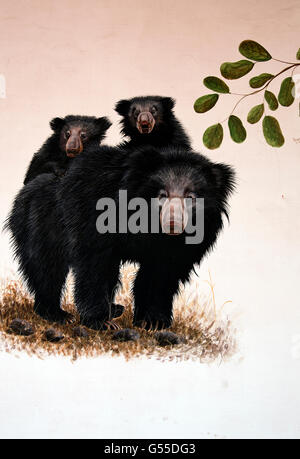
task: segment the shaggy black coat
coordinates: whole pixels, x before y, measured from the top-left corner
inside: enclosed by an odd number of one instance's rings
[[[173,145],[189,149],[191,148],[190,140],[181,123],[175,116],[173,110],[175,104],[175,100],[169,97],[153,96],[145,96],[141,97],[136,97],[126,100],[121,100],[116,104],[115,109],[122,118],[120,122],[121,126],[121,131],[122,135],[130,140],[124,140],[119,146],[128,150],[134,150],[136,147],[148,145],[159,147],[164,147]],[[136,126],[136,119],[134,109],[143,110],[150,110],[154,104],[156,108],[156,112],[154,115],[156,122],[154,128],[151,133],[147,134],[140,133]]]
[[[31,161],[25,176],[24,184],[28,183],[40,174],[52,172],[57,176],[61,176],[65,173],[73,159],[67,156],[66,149],[67,137],[64,135],[75,126],[80,126],[85,132],[85,137],[82,142],[83,154],[87,146],[94,146],[94,149],[98,147],[100,143],[104,138],[107,130],[112,124],[106,117],[98,118],[90,116],[69,115],[64,118],[54,118],[50,123],[50,127],[54,132],[45,142],[39,150],[34,155]]]
[[[58,183],[50,175],[44,174],[25,186],[17,196],[7,225],[12,233],[16,256],[20,264],[20,269],[35,297],[35,311],[51,320],[63,320],[64,314],[60,307],[61,294],[68,271],[72,268],[75,275],[75,301],[83,324],[100,330],[105,320],[110,318],[110,307],[114,291],[118,283],[120,262],[126,260],[140,263],[140,268],[134,283],[134,324],[160,328],[169,327],[172,320],[172,302],[180,281],[187,281],[195,263],[200,263],[205,254],[212,248],[223,225],[223,215],[227,215],[227,200],[234,187],[234,172],[228,165],[213,163],[202,155],[171,146],[163,150],[150,147],[144,147],[131,154],[121,149],[103,146],[73,162],[68,173]],[[205,232],[203,242],[197,245],[186,245],[185,234],[174,236],[159,234],[99,234],[96,228],[96,222],[99,212],[95,207],[99,198],[108,197],[114,199],[118,206],[118,190],[127,190],[129,199],[140,196],[148,200],[157,197],[160,190],[168,187],[171,176],[179,183],[188,179],[198,197],[205,197]]]

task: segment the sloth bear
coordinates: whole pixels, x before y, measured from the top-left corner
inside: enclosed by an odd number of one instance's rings
[[[170,145],[175,145],[190,149],[191,147],[189,138],[181,124],[176,118],[173,112],[175,101],[171,97],[151,96],[145,96],[141,97],[137,97],[127,100],[121,100],[116,104],[115,109],[118,114],[122,116],[121,125],[122,127],[121,132],[125,137],[129,137],[130,141],[124,141],[119,147],[132,150],[138,146],[149,145],[160,147],[164,147]]]
[[[96,149],[105,136],[106,131],[111,125],[110,121],[105,117],[99,118],[88,116],[78,116],[70,115],[63,118],[55,118],[50,122],[50,126],[54,133],[50,136],[39,150],[34,155],[28,169],[23,183],[26,184],[42,173],[52,172],[57,176],[62,176],[66,171],[69,166],[71,159],[82,153],[86,148],[87,145],[93,144]]]
[[[122,149],[105,146],[90,151],[73,162],[67,174],[58,183],[48,174],[41,175],[22,189],[16,199],[6,226],[11,230],[16,256],[19,261],[21,270],[35,299],[35,312],[52,321],[64,320],[66,315],[60,308],[61,295],[68,271],[71,267],[75,276],[75,302],[83,324],[94,329],[101,329],[112,316],[111,305],[115,288],[119,283],[119,264],[126,261],[137,262],[141,265],[134,284],[134,324],[148,329],[155,327],[159,329],[169,327],[172,321],[172,302],[180,281],[187,281],[195,263],[199,263],[207,252],[212,248],[223,225],[223,216],[227,216],[227,200],[234,188],[234,172],[229,166],[212,162],[202,155],[177,147],[158,148],[152,147],[142,147],[130,153]],[[150,202],[154,197],[158,212],[159,231],[149,232],[143,228],[139,231],[128,232],[126,228],[131,216],[135,198],[141,198],[151,207]],[[196,244],[188,244],[186,239],[184,205],[185,199],[190,199],[191,212],[188,217],[195,220],[199,211],[204,221],[204,237]],[[99,230],[99,219],[108,209],[101,201],[101,197],[115,209],[116,220],[108,233],[106,228]],[[194,202],[198,198],[204,198],[204,216]],[[120,190],[127,195],[129,204],[127,216]],[[177,204],[172,204],[173,198],[177,199]]]

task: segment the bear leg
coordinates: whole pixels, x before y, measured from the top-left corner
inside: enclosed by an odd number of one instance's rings
[[[170,328],[172,321],[172,308],[173,298],[178,289],[178,279],[175,277],[168,276],[168,270],[165,266],[161,267],[161,264],[152,264],[144,265],[142,263],[136,278],[134,286],[134,296],[135,300],[134,317],[134,324],[147,329],[159,329]]]
[[[75,298],[76,306],[81,318],[81,323],[87,327],[99,330],[106,328],[105,322],[112,319],[112,312],[111,304],[113,291],[118,282],[119,276],[119,272],[120,260],[113,257],[111,251],[109,250],[104,252],[98,257],[94,254],[88,257],[85,261],[77,262],[74,267],[75,281]]]
[[[62,310],[60,306],[62,293],[68,271],[68,265],[62,266],[57,266],[51,270],[49,266],[45,267],[45,271],[42,275],[36,272],[26,273],[27,282],[31,291],[34,293],[35,298],[34,311],[43,318],[49,321],[54,322],[64,323],[70,319],[70,314]]]

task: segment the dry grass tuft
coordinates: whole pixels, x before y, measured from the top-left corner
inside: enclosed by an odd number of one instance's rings
[[[8,352],[17,351],[24,351],[29,354],[44,358],[49,355],[62,355],[75,360],[81,357],[94,357],[105,354],[113,356],[121,355],[127,359],[143,356],[152,357],[162,360],[186,360],[191,359],[203,362],[226,359],[230,357],[235,353],[236,347],[235,333],[229,320],[221,318],[221,308],[217,311],[214,296],[214,291],[210,280],[211,295],[209,299],[203,298],[199,295],[199,291],[203,290],[203,283],[196,278],[190,285],[181,288],[174,302],[174,319],[171,331],[184,338],[184,343],[174,346],[159,346],[154,337],[155,332],[139,329],[140,337],[139,341],[121,342],[112,340],[112,330],[98,332],[89,330],[89,337],[74,337],[73,330],[79,323],[79,318],[74,306],[70,286],[66,292],[63,309],[75,315],[76,323],[69,325],[55,325],[56,329],[64,335],[64,339],[56,344],[46,341],[44,337],[45,331],[53,325],[42,319],[33,312],[33,301],[19,281],[12,281],[3,287],[2,297],[0,301],[0,348]],[[116,294],[115,302],[125,305],[125,311],[121,317],[113,320],[122,328],[132,328],[132,306],[131,285],[136,273],[136,267],[127,264],[122,267],[122,286]],[[35,334],[28,336],[18,336],[9,330],[10,322],[16,318],[21,318],[31,323],[35,329]]]

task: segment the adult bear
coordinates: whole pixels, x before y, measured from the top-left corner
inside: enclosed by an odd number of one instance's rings
[[[150,145],[160,147],[164,147],[172,145],[190,149],[191,147],[190,140],[182,125],[175,116],[173,110],[175,104],[175,100],[169,97],[153,96],[145,96],[141,97],[136,97],[126,100],[121,100],[116,104],[115,109],[118,114],[122,116],[121,125],[122,126],[121,133],[129,139],[122,142],[120,146],[122,148],[133,150],[137,147],[146,145]]]
[[[223,215],[227,215],[227,200],[234,187],[234,172],[229,166],[212,162],[200,154],[174,147],[163,149],[144,147],[130,154],[121,149],[104,146],[80,158],[70,166],[69,173],[56,183],[47,175],[41,176],[23,188],[17,197],[7,225],[12,232],[16,255],[19,260],[21,270],[35,296],[35,311],[51,320],[63,320],[65,315],[60,308],[61,294],[69,267],[73,269],[75,276],[75,301],[83,324],[96,329],[102,329],[104,322],[111,317],[110,307],[115,287],[118,283],[120,261],[140,262],[140,268],[134,283],[134,324],[149,328],[154,327],[161,328],[170,327],[172,319],[172,302],[180,281],[187,281],[195,263],[199,263],[207,252],[212,248],[223,225]],[[117,231],[100,234],[95,227],[100,214],[96,207],[102,197],[116,203],[117,211],[120,207],[119,190],[126,190],[129,199],[142,198],[149,204],[152,198],[162,198],[164,202],[160,209],[159,233],[134,233]],[[204,239],[197,244],[186,244],[186,232],[177,231],[178,224],[171,204],[173,197],[182,202],[188,197],[193,201],[199,197],[204,198]],[[169,230],[162,232],[165,223],[162,214],[165,203],[169,206]],[[198,209],[196,205],[193,209],[193,219],[197,217]]]

